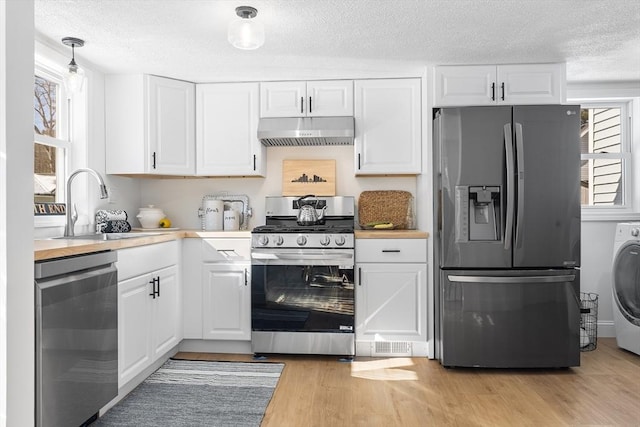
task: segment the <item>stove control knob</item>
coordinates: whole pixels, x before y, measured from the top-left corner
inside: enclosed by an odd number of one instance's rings
[[[268,236],[264,235],[260,235],[262,236],[259,236],[258,241],[259,246],[265,246],[269,243],[269,239]]]
[[[283,244],[284,240],[282,236],[281,235],[277,235],[274,237],[274,241],[275,245],[280,246]]]
[[[635,228],[631,230],[631,235],[634,237],[638,237],[640,234],[640,230],[639,228]]]
[[[327,235],[323,235],[320,239],[319,243],[323,246],[325,246],[329,245],[330,241],[330,237]]]
[[[344,245],[346,241],[344,236],[340,235],[339,235],[335,237],[335,241],[336,245],[341,246],[343,246]]]
[[[307,242],[307,238],[304,236],[299,236],[296,241],[299,246],[304,246]]]

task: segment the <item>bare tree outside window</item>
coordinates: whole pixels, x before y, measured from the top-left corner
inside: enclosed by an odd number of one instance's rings
[[[57,103],[59,84],[39,76],[35,76],[34,93],[34,130],[35,134],[55,138],[57,137]],[[57,185],[56,180],[56,156],[58,148],[56,146],[39,143],[35,143],[34,168],[34,202],[55,202]]]

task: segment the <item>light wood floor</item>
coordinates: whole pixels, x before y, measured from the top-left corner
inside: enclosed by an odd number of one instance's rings
[[[423,358],[358,358],[352,363],[340,362],[336,357],[279,355],[270,357],[266,361],[286,363],[261,427],[318,426],[544,426],[591,425],[640,426],[640,356],[617,348],[614,338],[599,338],[597,350],[581,353],[581,367],[558,370],[503,370],[445,369],[436,361]],[[175,356],[189,359],[253,361],[251,355],[184,353]]]

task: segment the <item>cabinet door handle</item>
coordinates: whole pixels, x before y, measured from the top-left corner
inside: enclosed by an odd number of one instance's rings
[[[358,270],[358,286],[361,286],[362,282],[362,276],[361,267],[359,267]]]
[[[156,297],[156,278],[151,279],[148,283],[152,284],[152,293],[149,294],[149,296],[152,296],[154,300]]]
[[[157,297],[160,297],[160,278],[159,276],[156,278],[157,282]]]
[[[244,280],[245,286],[248,286],[248,271],[245,267],[244,272]]]
[[[300,112],[301,114],[304,113],[304,97],[301,97],[301,110]]]
[[[492,92],[491,99],[493,102],[495,99],[495,82],[491,84],[491,88]]]
[[[501,100],[505,101],[505,84],[503,81],[501,84]]]
[[[152,168],[155,169],[156,169],[156,152],[154,151],[152,155]]]
[[[402,251],[398,249],[382,249],[382,252],[385,253],[399,253]]]
[[[357,158],[357,169],[360,170],[361,168],[361,155],[362,154],[358,153]]]
[[[309,100],[309,113],[312,113],[312,98],[310,95]]]
[[[256,168],[256,156],[254,153],[253,158],[253,169],[255,172]]]

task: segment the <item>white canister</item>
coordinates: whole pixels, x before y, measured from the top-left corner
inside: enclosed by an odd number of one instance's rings
[[[232,231],[239,230],[239,211],[230,209],[232,210],[224,210],[224,231]]]
[[[205,230],[212,231],[216,231],[223,230],[223,220],[224,204],[222,200],[206,200],[205,203],[204,208]]]

